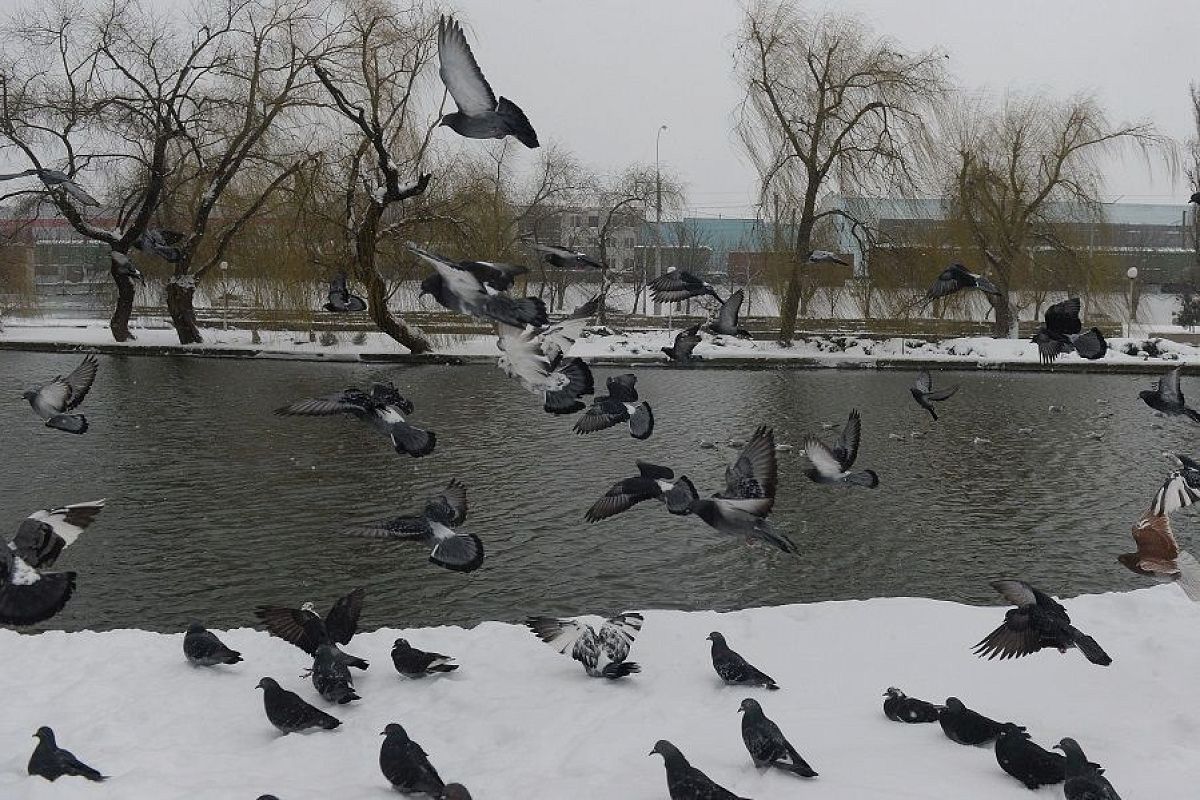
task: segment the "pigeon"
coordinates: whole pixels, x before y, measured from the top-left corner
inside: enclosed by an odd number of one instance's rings
[[[712,642],[711,655],[713,666],[719,677],[726,683],[731,685],[762,686],[770,690],[776,690],[780,688],[772,678],[759,670],[730,648],[722,633],[712,631],[706,639]]]
[[[720,533],[745,536],[747,540],[761,539],[787,553],[797,554],[797,547],[788,537],[773,530],[767,519],[773,507],[777,480],[777,466],[773,432],[764,425],[757,429],[733,465],[727,467],[725,475],[726,489],[702,500],[688,476],[681,476],[665,496],[668,512],[678,515],[693,514]]]
[[[430,548],[429,559],[431,563],[453,571],[468,573],[478,569],[484,561],[484,545],[474,533],[458,533],[451,527],[464,521],[468,509],[465,486],[455,478],[439,493],[427,501],[421,512],[392,518],[367,525],[345,530],[344,535],[402,541],[417,541]]]
[[[273,678],[265,677],[259,681],[256,688],[264,689],[264,706],[266,715],[271,724],[285,735],[318,727],[330,731],[342,724],[339,720],[304,701],[299,695],[284,689]]]
[[[743,714],[741,725],[743,741],[756,767],[773,767],[806,778],[812,778],[818,775],[787,740],[776,723],[766,716],[757,700],[747,698],[742,701],[738,712]]]
[[[98,361],[95,355],[89,353],[74,370],[65,377],[57,376],[48,383],[25,390],[23,395],[37,415],[46,422],[44,426],[75,434],[84,434],[88,429],[89,425],[85,415],[64,413],[76,408],[83,402],[95,379],[98,368]]]
[[[578,419],[573,429],[576,434],[587,434],[609,428],[623,422],[628,422],[630,434],[634,439],[645,440],[653,434],[654,419],[651,407],[648,402],[640,401],[636,388],[636,376],[631,373],[608,378],[606,384],[609,394],[595,397],[588,411]]]
[[[678,333],[675,338],[672,346],[660,348],[662,352],[666,354],[669,361],[681,363],[699,359],[701,357],[692,355],[695,348],[702,340],[699,331],[701,323],[697,324]]]
[[[291,643],[310,655],[315,656],[319,647],[324,644],[348,644],[357,630],[358,621],[364,604],[365,588],[359,588],[336,601],[324,620],[315,612],[313,603],[305,602],[300,609],[265,605],[259,606],[255,613],[264,623],[270,635],[275,636]],[[338,657],[347,665],[364,670],[368,668],[368,662],[339,651]]]
[[[189,625],[183,641],[183,648],[185,656],[189,663],[198,666],[214,666],[220,664],[230,665],[243,661],[240,653],[229,648],[214,634],[198,622],[193,622]]]
[[[980,745],[990,741],[999,735],[1003,723],[990,719],[968,708],[957,698],[949,697],[940,711],[938,721],[947,738],[962,745]]]
[[[473,800],[468,790],[460,784],[455,783],[453,784],[447,784],[444,788],[441,796],[441,800]]]
[[[496,289],[489,273],[464,266],[469,263],[478,267],[478,262],[456,262],[421,248],[410,241],[405,247],[435,269],[435,273],[422,280],[420,295],[431,294],[444,308],[483,320],[516,327],[547,325],[548,319],[545,303],[537,297],[514,298]]]
[[[457,111],[443,116],[439,124],[450,128],[463,137],[476,139],[501,138],[511,135],[528,148],[539,148],[537,135],[525,114],[516,104],[504,97],[497,99],[479,67],[467,42],[460,25],[455,19],[442,16],[439,21],[438,43],[439,63],[439,76],[457,106]]]
[[[846,266],[852,266],[850,263],[840,258],[835,254],[829,251],[823,250],[812,250],[806,260],[806,263],[831,263]]]
[[[1196,191],[1198,192],[1193,193],[1189,199],[1189,203],[1194,204],[1200,205],[1200,191]]]
[[[1075,351],[1083,358],[1090,360],[1098,360],[1106,354],[1108,347],[1107,342],[1100,331],[1094,327],[1085,333],[1081,333],[1082,325],[1080,318],[1081,302],[1078,297],[1069,299],[1052,305],[1046,310],[1043,323],[1032,338],[1038,347],[1041,364],[1050,365],[1061,355]]]
[[[354,691],[353,681],[348,667],[339,656],[340,652],[332,644],[321,644],[317,648],[310,674],[314,688],[328,703],[345,704],[361,698]]]
[[[665,495],[674,485],[674,472],[669,468],[638,460],[636,464],[640,475],[622,479],[614,484],[605,494],[591,506],[585,514],[586,521],[593,523],[610,517],[628,510],[638,503],[655,498],[665,503]]]
[[[122,276],[138,282],[145,286],[145,280],[144,276],[138,268],[134,265],[127,255],[114,251],[110,252],[110,260],[116,264],[116,275]]]
[[[744,800],[715,783],[705,774],[691,765],[679,750],[667,740],[659,740],[650,753],[661,755],[664,760],[669,795],[672,800]]]
[[[744,299],[744,290],[740,289],[731,295],[721,305],[714,320],[708,324],[708,330],[714,334],[732,336],[740,338],[752,338],[749,332],[738,325],[739,312]]]
[[[142,234],[136,241],[133,246],[141,251],[153,254],[170,263],[177,263],[182,260],[183,251],[178,245],[188,238],[182,233],[173,230],[148,228]]]
[[[926,302],[949,295],[964,289],[977,288],[986,294],[997,295],[1002,294],[997,287],[982,275],[971,273],[959,262],[953,262],[950,266],[941,272],[923,297]]]
[[[900,690],[894,687],[889,687],[884,695],[888,699],[884,700],[883,709],[886,717],[891,720],[910,724],[935,722],[939,720],[940,708],[929,702],[910,697]]]
[[[572,414],[586,408],[580,397],[594,393],[594,381],[590,368],[581,358],[564,358],[562,347],[563,340],[553,338],[554,327],[543,333],[534,329],[499,325],[498,347],[503,351],[496,365],[509,376],[517,377],[528,390],[542,397],[544,411],[558,415]]]
[[[392,382],[374,382],[369,392],[356,388],[349,388],[328,396],[300,400],[278,409],[273,413],[283,416],[331,416],[341,414],[349,414],[361,420],[388,437],[397,453],[418,457],[428,455],[436,447],[436,433],[414,426],[405,421],[405,415],[413,413],[414,405],[400,394]]]
[[[400,724],[392,723],[387,725],[381,735],[385,737],[381,747],[379,759],[380,768],[385,778],[401,793],[410,795],[423,794],[431,798],[442,798],[446,787],[421,746],[409,738],[405,730]]]
[[[677,303],[688,299],[707,295],[713,297],[721,304],[725,302],[717,292],[714,286],[688,271],[676,269],[668,272],[648,282],[647,286],[650,290],[652,298],[656,303]]]
[[[54,565],[63,550],[74,542],[95,519],[104,506],[104,499],[52,509],[36,511],[23,521],[6,547],[0,547],[0,624],[30,625],[50,619],[64,607],[75,589],[76,572],[41,572]]]
[[[489,289],[497,291],[506,291],[514,286],[515,278],[528,272],[528,268],[518,265],[514,265],[501,262],[479,261],[462,261],[455,264],[459,269],[467,271],[473,275]]]
[[[0,174],[0,182],[27,176],[37,176],[48,189],[53,190],[61,188],[71,197],[85,206],[100,207],[100,202],[78,184],[72,177],[61,171],[47,168],[31,168],[18,173]]]
[[[544,261],[558,269],[569,270],[589,268],[605,270],[604,264],[582,252],[562,247],[538,244],[534,244],[534,249],[543,254]]]
[[[1183,394],[1180,388],[1180,367],[1176,367],[1165,374],[1158,382],[1155,390],[1144,390],[1139,393],[1139,397],[1149,406],[1153,409],[1169,416],[1186,416],[1192,420],[1200,422],[1200,413],[1186,405]]]
[[[910,393],[917,404],[929,412],[935,422],[939,418],[931,401],[938,402],[948,399],[954,395],[959,389],[958,385],[942,390],[934,391],[932,387],[932,379],[930,373],[926,370],[922,370],[918,375],[914,384],[910,389]]]
[[[545,356],[552,361],[560,361],[569,354],[574,344],[583,334],[585,328],[601,307],[602,296],[598,295],[574,309],[567,317],[557,323],[547,326],[538,332]]]
[[[412,647],[404,638],[397,638],[394,643],[391,653],[393,664],[400,675],[410,678],[421,678],[427,676],[448,673],[458,669],[459,665],[451,663],[454,658],[433,652],[428,652]]]
[[[1063,738],[1056,747],[1064,752],[1066,759],[1065,768],[1064,793],[1066,800],[1120,800],[1119,796],[1108,780],[1103,775],[1103,769],[1088,760],[1078,743],[1073,738]]]
[[[39,741],[32,754],[28,763],[27,769],[29,776],[40,776],[52,782],[63,776],[78,776],[94,782],[102,782],[108,778],[95,769],[83,763],[69,751],[57,746],[53,730],[46,726],[41,726],[34,735]]]
[[[1155,515],[1164,515],[1189,506],[1200,500],[1200,464],[1186,456],[1174,455],[1173,457],[1179,464],[1179,468],[1171,472],[1155,495],[1149,512]]]
[[[995,741],[995,756],[1000,767],[1023,784],[1029,789],[1034,790],[1041,786],[1060,783],[1065,779],[1065,757],[1044,749],[1031,741],[1030,736],[1023,727],[1010,723],[1004,723]]]
[[[1118,555],[1117,560],[1132,572],[1164,582],[1178,582],[1188,598],[1195,602],[1200,602],[1200,563],[1193,554],[1180,549],[1175,539],[1168,515],[1164,513],[1155,513],[1153,504],[1133,526],[1132,535],[1137,547],[1137,552]]]
[[[1002,659],[1022,657],[1046,648],[1055,648],[1064,653],[1069,648],[1078,648],[1091,663],[1103,666],[1111,664],[1112,660],[1096,641],[1071,625],[1065,608],[1048,595],[1023,581],[1010,579],[992,582],[991,586],[1016,607],[1006,612],[1004,623],[977,644],[974,651],[980,657],[986,656],[990,660],[998,656]]]
[[[328,294],[328,301],[323,307],[326,311],[336,313],[351,313],[362,312],[367,309],[367,304],[365,299],[351,293],[349,288],[348,277],[345,271],[340,271],[330,282]]]
[[[592,677],[618,679],[641,671],[640,665],[626,660],[631,646],[643,623],[643,615],[633,612],[625,612],[605,621],[598,634],[591,625],[572,620],[559,619],[548,617],[529,617],[525,624],[536,636],[562,654],[569,654],[583,665],[587,674]]]
[[[853,472],[849,471],[857,458],[861,436],[861,422],[859,412],[855,409],[850,412],[847,423],[843,429],[838,444],[832,449],[816,437],[810,437],[806,440],[805,449],[806,455],[812,465],[805,473],[810,480],[816,483],[842,486],[846,487],[857,486],[868,488],[875,488],[880,484],[877,474],[871,470]]]

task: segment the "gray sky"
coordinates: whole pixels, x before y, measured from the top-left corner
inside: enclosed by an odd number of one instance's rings
[[[732,40],[742,12],[736,0],[502,0],[452,0],[469,27],[468,34],[481,65],[497,92],[509,96],[527,111],[543,142],[559,141],[597,169],[614,171],[631,162],[652,163],[659,124],[671,126],[662,137],[662,161],[686,180],[692,211],[705,215],[751,216],[757,179],[732,133],[733,111],[741,97],[732,75]],[[1044,89],[1058,95],[1094,90],[1115,122],[1149,119],[1165,134],[1184,140],[1192,129],[1187,92],[1189,80],[1200,81],[1195,32],[1200,31],[1200,4],[1192,0],[1053,0],[1011,0],[989,3],[954,0],[845,0],[837,6],[857,12],[875,28],[911,50],[937,46],[948,52],[954,79],[966,90]],[[1183,184],[1160,169],[1150,176],[1142,159],[1132,156],[1108,168],[1107,199],[1142,203],[1187,201]]]

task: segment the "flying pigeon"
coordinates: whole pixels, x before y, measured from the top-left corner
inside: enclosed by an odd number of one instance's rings
[[[1155,495],[1149,513],[1156,515],[1164,515],[1193,504],[1200,499],[1200,464],[1186,456],[1174,455],[1173,457],[1179,464],[1179,468],[1171,472]]]
[[[255,613],[264,623],[270,635],[275,636],[291,643],[310,655],[315,656],[319,647],[324,644],[348,644],[356,632],[365,599],[365,588],[358,588],[335,602],[326,618],[322,619],[315,611],[313,603],[305,602],[300,609],[265,605],[259,606]],[[365,670],[369,666],[365,660],[340,652],[339,657],[346,665]]]
[[[626,661],[631,646],[643,623],[643,615],[633,612],[626,612],[607,620],[601,627],[598,634],[590,625],[576,621],[546,617],[529,617],[525,624],[533,633],[560,653],[570,655],[582,664],[588,676],[618,679],[641,671],[640,665]]]
[[[475,139],[502,138],[510,134],[528,148],[537,148],[539,144],[536,133],[523,111],[514,103],[503,97],[497,99],[479,67],[466,40],[461,27],[455,19],[442,16],[439,21],[438,49],[439,53],[439,74],[448,92],[454,100],[458,110],[442,117],[439,124],[449,127],[462,136]]]
[[[1137,547],[1137,552],[1118,555],[1117,560],[1132,572],[1164,582],[1178,582],[1189,599],[1200,603],[1200,563],[1193,554],[1179,549],[1167,513],[1155,513],[1153,504],[1133,526],[1132,535]]]
[[[693,483],[685,476],[681,476],[665,496],[668,512],[678,515],[694,514],[717,531],[729,535],[744,535],[748,540],[761,539],[788,553],[797,553],[796,545],[785,536],[774,531],[767,519],[773,507],[777,480],[777,467],[773,431],[764,426],[757,429],[733,465],[727,467],[725,475],[726,489],[702,500]]]
[[[720,303],[725,302],[717,292],[714,286],[688,271],[676,269],[668,272],[648,282],[647,286],[651,292],[652,299],[658,303],[678,303],[693,297],[708,295],[714,298]]]
[[[421,512],[397,517],[344,531],[345,535],[402,541],[417,541],[430,548],[429,562],[450,570],[467,573],[477,570],[484,561],[484,545],[475,533],[458,533],[450,527],[464,522],[468,508],[465,486],[455,478],[439,493],[427,501]]]
[[[985,656],[990,660],[998,656],[1002,659],[1022,657],[1046,648],[1055,648],[1064,653],[1068,648],[1077,647],[1091,663],[1103,666],[1111,664],[1112,660],[1094,640],[1071,625],[1065,608],[1048,595],[1023,581],[1006,579],[990,583],[1015,608],[1007,611],[1003,623],[975,646],[974,652],[981,657]]]
[[[372,385],[369,393],[356,388],[349,388],[335,394],[323,397],[300,400],[278,409],[273,413],[283,416],[328,416],[347,414],[354,416],[388,437],[397,453],[407,454],[413,457],[422,457],[432,452],[436,445],[436,433],[406,423],[405,416],[413,413],[414,405],[400,394],[392,382],[377,382]]]
[[[1010,723],[1003,724],[995,742],[995,757],[1000,767],[1023,784],[1029,789],[1034,790],[1041,786],[1060,783],[1065,779],[1065,756],[1044,749],[1031,741],[1030,735],[1020,726]]]
[[[623,422],[628,423],[630,434],[634,439],[645,440],[651,436],[654,426],[654,419],[651,407],[647,401],[640,401],[636,388],[636,376],[630,373],[608,378],[606,383],[609,394],[595,397],[590,408],[577,421],[573,429],[576,434],[587,434],[609,428]]]
[[[182,260],[183,252],[178,245],[187,238],[184,234],[173,230],[148,228],[143,233],[132,246],[146,253],[151,253],[170,263],[177,263]]]
[[[646,500],[655,499],[665,502],[664,494],[674,487],[674,474],[671,469],[638,460],[636,464],[640,475],[622,479],[614,484],[605,494],[591,506],[585,514],[585,520],[593,523],[621,513]]]
[[[762,686],[770,690],[776,690],[780,688],[772,678],[759,670],[730,648],[722,633],[712,631],[707,638],[711,643],[711,658],[715,671],[724,682],[731,685]]]
[[[234,664],[243,661],[240,653],[229,648],[214,634],[198,622],[193,622],[189,625],[183,641],[183,648],[186,659],[192,664],[198,666],[214,666],[220,664]]]
[[[78,776],[94,782],[100,782],[106,780],[105,776],[95,769],[83,763],[69,751],[57,746],[53,730],[46,726],[39,728],[34,735],[39,741],[30,758],[27,769],[29,775],[42,777],[52,782],[63,776]]]
[[[104,506],[104,500],[33,512],[20,526],[6,547],[0,547],[0,624],[31,625],[51,618],[65,606],[75,588],[76,572],[41,572],[53,566],[64,548],[72,544],[94,520]]]
[[[496,289],[494,278],[488,271],[478,269],[479,262],[455,262],[421,248],[410,241],[405,247],[435,269],[435,273],[422,280],[420,295],[430,294],[446,309],[484,320],[517,327],[546,325],[548,321],[546,307],[543,301],[537,297],[514,298]],[[472,264],[470,268],[463,264]]]
[[[1070,298],[1052,305],[1045,311],[1044,320],[1031,340],[1038,345],[1041,363],[1045,365],[1051,364],[1061,355],[1075,351],[1083,358],[1090,360],[1098,360],[1106,354],[1108,347],[1107,342],[1100,331],[1094,327],[1082,334],[1082,323],[1080,319],[1081,302],[1079,298]]]
[[[824,250],[812,250],[806,260],[806,263],[831,263],[846,266],[852,266],[850,263],[842,259],[832,252]]]
[[[806,778],[812,778],[818,775],[787,740],[776,723],[766,717],[758,701],[751,698],[742,700],[738,712],[743,714],[741,725],[742,737],[746,747],[756,767],[773,767]]]
[[[592,317],[596,315],[601,306],[602,296],[598,295],[576,308],[564,319],[554,324],[545,327],[538,333],[545,356],[552,361],[559,361],[569,355],[575,343],[583,334]]]
[[[883,704],[883,710],[887,718],[894,721],[913,724],[920,723],[930,723],[938,721],[940,710],[938,706],[916,698],[908,697],[903,691],[890,686],[884,694],[886,698]]]
[[[954,395],[959,389],[958,385],[942,390],[934,391],[932,387],[932,379],[930,373],[926,370],[922,370],[918,375],[914,384],[910,389],[913,398],[919,405],[930,413],[934,421],[938,421],[938,416],[931,401],[938,402],[948,399]]]
[[[953,262],[949,267],[942,271],[927,291],[924,298],[926,302],[949,295],[964,289],[977,288],[986,294],[998,295],[1002,294],[995,285],[982,275],[971,273],[959,262]]]
[[[590,367],[580,358],[564,358],[561,340],[554,337],[556,325],[544,332],[529,328],[498,325],[498,347],[503,351],[496,365],[509,376],[517,377],[528,390],[542,397],[544,411],[558,415],[571,414],[583,409],[585,405],[580,398],[594,392],[594,382]]]
[[[386,779],[403,794],[424,794],[431,798],[442,798],[445,786],[440,777],[420,745],[409,738],[404,728],[400,724],[392,723],[386,726],[382,734],[385,738],[381,746],[379,761],[381,771]]]
[[[299,695],[284,689],[273,678],[263,677],[255,687],[264,690],[264,709],[269,722],[285,735],[317,727],[330,731],[342,724],[339,720],[304,701]]]
[[[949,696],[940,712],[938,721],[947,738],[964,745],[980,745],[990,741],[998,736],[1003,725],[968,708],[957,698]]]
[[[400,675],[410,678],[420,678],[430,675],[448,673],[458,669],[459,665],[451,663],[454,658],[437,653],[424,651],[413,647],[404,638],[397,638],[394,643],[391,653],[393,664]]]
[[[660,348],[666,355],[671,362],[686,362],[701,358],[692,354],[695,348],[702,340],[699,331],[701,322],[691,327],[683,330],[676,335],[672,346]]]
[[[89,353],[74,370],[65,377],[59,375],[48,383],[25,390],[23,395],[37,415],[46,422],[44,426],[76,434],[84,434],[89,426],[85,415],[64,413],[76,408],[83,402],[95,379],[98,368],[98,361],[95,355]]]
[[[804,451],[813,467],[804,473],[813,482],[847,487],[852,486],[875,488],[880,484],[877,474],[871,470],[853,472],[849,471],[857,458],[861,436],[861,422],[859,412],[855,409],[850,412],[847,423],[843,429],[838,444],[831,449],[822,441],[814,437],[807,438]]]
[[[543,254],[544,261],[558,269],[567,270],[590,268],[601,270],[606,269],[604,264],[582,252],[562,247],[539,244],[534,243],[534,249]]]
[[[1066,800],[1120,800],[1119,796],[1108,780],[1103,775],[1103,769],[1088,760],[1078,743],[1073,738],[1064,738],[1055,747],[1062,750],[1066,756],[1065,770],[1064,793]]]
[[[328,703],[345,704],[361,698],[354,691],[353,680],[339,650],[333,644],[321,644],[317,648],[310,674],[314,688]]]
[[[741,306],[744,299],[744,290],[740,289],[731,295],[721,305],[714,320],[708,324],[708,330],[714,334],[732,336],[740,338],[751,338],[751,334],[746,329],[739,326],[738,321]]]
[[[1149,406],[1153,409],[1169,416],[1177,416],[1184,415],[1195,421],[1200,422],[1200,413],[1186,405],[1183,394],[1180,388],[1180,367],[1176,367],[1165,374],[1158,382],[1155,390],[1144,390],[1139,393],[1139,397]]]
[[[659,740],[650,753],[661,755],[664,760],[669,795],[672,800],[748,800],[732,793],[717,784],[697,768],[693,767],[678,749],[667,740]]]
[[[37,176],[48,189],[53,190],[61,188],[71,197],[85,206],[100,207],[100,202],[84,189],[80,185],[64,172],[58,170],[46,168],[31,168],[18,173],[6,174],[0,174],[0,182],[27,176]]]
[[[340,271],[331,279],[328,294],[328,301],[323,307],[327,312],[342,313],[352,313],[365,311],[368,307],[365,299],[351,293],[349,288],[348,277],[345,271]]]

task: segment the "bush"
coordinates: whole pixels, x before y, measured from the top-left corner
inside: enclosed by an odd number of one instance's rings
[[[339,340],[336,334],[331,331],[326,331],[320,334],[319,341],[320,345],[324,347],[329,347],[337,345]]]
[[[354,345],[363,346],[366,342],[367,335],[365,331],[360,331],[354,335],[352,341]]]
[[[1196,296],[1186,292],[1182,297],[1180,310],[1174,314],[1173,320],[1176,325],[1191,327],[1200,325],[1200,296]]]

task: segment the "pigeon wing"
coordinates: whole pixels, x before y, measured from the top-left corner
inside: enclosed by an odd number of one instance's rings
[[[636,388],[637,379],[635,375],[628,373],[616,376],[609,377],[606,382],[609,397],[616,401],[633,403],[638,401],[639,397]]]
[[[84,359],[64,380],[69,390],[66,410],[74,409],[83,402],[95,379],[98,368],[98,361],[95,355],[89,354]]]
[[[259,606],[254,613],[262,620],[270,634],[289,642],[311,655],[315,655],[317,648],[323,643],[316,634],[316,626],[309,624],[314,621],[320,625],[320,620],[313,620],[315,616],[303,610],[276,606]]]
[[[679,333],[676,337],[674,341],[675,358],[679,360],[687,360],[691,355],[698,344],[702,342],[702,337],[698,335],[699,325],[696,325]]]
[[[1047,329],[1052,333],[1069,335],[1081,333],[1082,325],[1079,315],[1081,308],[1081,302],[1079,298],[1070,298],[1070,299],[1051,305],[1046,311],[1044,319]]]
[[[644,476],[623,479],[614,484],[606,493],[591,506],[585,514],[585,519],[589,522],[597,522],[628,510],[641,502],[662,496],[662,490],[655,479]]]
[[[1039,600],[1038,596],[1039,592],[1026,582],[1013,579],[1001,579],[990,584],[1006,601],[1018,607],[1024,607],[1037,604]]]
[[[38,569],[51,567],[63,549],[72,544],[84,530],[92,523],[103,508],[105,500],[101,500],[54,509],[38,511],[22,522],[9,546],[17,556],[32,567]]]
[[[607,620],[602,626],[598,634],[603,650],[610,660],[616,662],[623,662],[628,656],[630,647],[641,628],[643,623],[643,615],[633,612],[626,612]]]
[[[588,434],[609,428],[628,419],[629,416],[624,404],[606,397],[596,398],[585,414],[579,417],[573,429],[576,434]]]
[[[843,474],[844,470],[840,461],[825,443],[815,438],[809,438],[805,444],[805,453],[813,467],[824,477],[830,479],[836,478]]]
[[[497,105],[495,94],[481,71],[465,38],[460,23],[452,18],[442,17],[439,22],[439,73],[444,84],[461,112],[469,116],[478,116],[495,110]]]
[[[668,303],[679,302],[703,294],[709,293],[702,280],[691,273],[681,270],[672,270],[647,283],[654,301]]]
[[[727,298],[720,308],[717,315],[717,325],[724,330],[736,330],[741,306],[744,300],[744,290],[739,289]]]
[[[569,354],[572,347],[582,334],[584,329],[598,310],[601,297],[597,296],[573,311],[571,316],[547,328],[542,335],[542,349],[548,359],[553,362]]]
[[[0,565],[3,569],[0,575],[0,624],[13,625],[31,625],[50,619],[64,607],[72,595],[75,588],[76,572],[39,573],[27,565],[5,547],[0,554]]]
[[[430,520],[446,526],[450,526],[461,523],[466,517],[468,507],[465,485],[454,478],[441,492],[430,500],[425,509],[425,516]]]
[[[835,456],[841,464],[844,471],[849,469],[854,463],[857,457],[861,438],[861,421],[858,410],[854,409],[850,413],[846,424],[842,431],[838,445],[832,450]]]
[[[1151,505],[1153,513],[1159,515],[1168,514],[1178,509],[1188,507],[1200,499],[1200,476],[1193,469],[1183,469],[1171,472],[1155,495]]]
[[[930,373],[926,370],[922,370],[918,375],[915,382],[914,387],[917,391],[923,394],[929,394],[932,390],[932,379]]]
[[[453,571],[468,573],[480,567],[484,559],[484,549],[482,541],[473,533],[458,533],[436,522],[431,525],[434,544],[428,559],[433,563]]]
[[[586,626],[574,620],[568,620],[545,617],[529,617],[526,622],[526,626],[543,641],[560,653],[565,654],[573,650],[577,642],[587,630]]]
[[[729,498],[773,498],[776,492],[777,478],[777,463],[773,430],[764,426],[760,426],[745,446],[734,463],[725,470],[726,489],[719,496]]]
[[[1040,638],[1037,632],[1028,625],[1028,618],[1026,614],[1009,612],[1004,622],[974,647],[975,654],[981,657],[985,656],[990,660],[998,657],[1005,659],[1025,656],[1040,650]]]
[[[948,268],[940,273],[926,293],[926,299],[937,299],[951,294],[963,288],[958,277],[953,268]]]
[[[1183,406],[1184,400],[1180,387],[1180,369],[1178,367],[1167,372],[1159,381],[1157,390],[1160,397],[1166,402]]]
[[[642,477],[657,480],[671,480],[675,477],[673,471],[669,468],[657,465],[640,460],[635,462]]]
[[[1137,546],[1137,556],[1141,559],[1172,561],[1178,557],[1180,551],[1172,530],[1168,515],[1148,512],[1135,523],[1131,533]]]
[[[956,385],[947,389],[940,390],[927,393],[926,399],[933,401],[943,401],[953,396],[958,390],[960,386]]]
[[[418,516],[402,516],[344,529],[342,535],[365,538],[410,540],[427,538],[431,533],[429,520],[423,515]]]
[[[342,414],[350,414],[360,417],[366,416],[369,412],[370,406],[369,398],[362,392],[344,392],[319,398],[310,398],[297,401],[275,410],[275,415],[288,416],[328,416]]]
[[[365,588],[361,587],[336,600],[325,619],[325,628],[331,640],[339,644],[347,644],[357,631],[358,622],[361,615],[365,599]]]

